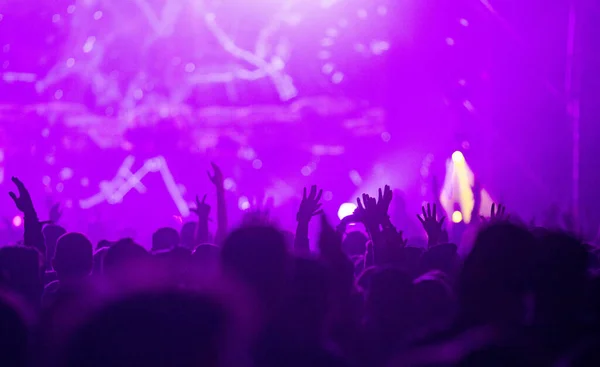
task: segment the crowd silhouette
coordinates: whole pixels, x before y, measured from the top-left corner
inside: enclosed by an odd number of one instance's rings
[[[185,223],[181,229],[157,228],[146,247],[129,238],[92,244],[85,234],[72,232],[60,226],[60,207],[53,206],[48,223],[40,221],[25,184],[13,177],[18,192],[9,194],[24,217],[24,237],[21,243],[0,247],[0,366],[307,366],[600,366],[600,285],[598,252],[592,241],[587,242],[571,227],[526,225],[502,205],[493,205],[488,217],[480,213],[481,201],[476,187],[472,221],[460,230],[476,234],[469,252],[463,254],[446,229],[444,212],[438,201],[425,205],[417,216],[427,240],[422,247],[412,244],[392,222],[389,210],[395,194],[387,185],[374,197],[364,194],[357,200],[357,210],[334,226],[321,211],[321,191],[315,186],[304,190],[297,213],[295,234],[279,229],[264,210],[249,210],[239,228],[229,228],[222,172],[215,163],[208,175],[216,193],[196,198],[196,222]],[[209,233],[210,198],[216,197],[216,233]],[[318,238],[310,238],[310,227],[320,225]]]

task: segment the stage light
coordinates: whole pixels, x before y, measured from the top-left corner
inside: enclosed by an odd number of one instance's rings
[[[475,175],[468,165],[464,156],[459,150],[452,154],[452,158],[447,160],[446,169],[446,175],[439,199],[447,213],[452,213],[451,218],[454,223],[460,214],[460,222],[470,223],[472,219],[471,214],[474,207],[474,199],[473,188],[475,180]],[[481,190],[481,212],[489,211],[492,202],[492,199],[486,190]],[[454,209],[456,204],[460,207],[459,213]]]
[[[458,163],[463,163],[465,160],[463,153],[459,151],[455,151],[452,155],[452,160],[455,164]]]
[[[340,205],[338,212],[338,218],[341,220],[346,217],[353,214],[357,207],[357,205],[352,203],[344,203]]]
[[[458,223],[462,222],[463,218],[462,213],[459,211],[454,211],[452,215],[452,219],[453,223]]]
[[[20,227],[23,223],[23,218],[22,218],[18,215],[13,218],[12,223],[14,227]]]

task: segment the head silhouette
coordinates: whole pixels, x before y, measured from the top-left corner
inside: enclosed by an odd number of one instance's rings
[[[106,250],[106,252],[103,258],[103,271],[105,275],[117,277],[130,267],[146,260],[150,257],[146,250],[141,246],[131,241],[125,240],[121,240]]]
[[[481,230],[476,239],[473,249],[466,259],[458,279],[458,298],[460,310],[459,323],[466,327],[490,323],[501,323],[505,325],[521,324],[525,314],[525,296],[532,289],[534,257],[536,246],[536,241],[534,237],[527,229],[508,223],[501,223],[489,226]]]
[[[93,248],[91,242],[83,234],[77,233],[67,233],[59,238],[57,242],[53,263],[53,267],[57,273],[59,280],[79,279],[87,276],[91,273],[93,265]]]
[[[2,359],[2,364],[6,366],[27,366],[27,359],[28,339],[29,337],[27,324],[22,316],[18,311],[16,305],[13,305],[7,297],[2,296],[0,299],[0,325],[2,325],[2,331],[0,334],[0,355]]]
[[[47,264],[51,264],[55,252],[57,240],[67,232],[63,227],[53,224],[49,224],[43,228],[43,233],[45,242],[46,250],[46,258]]]
[[[330,283],[327,270],[322,264],[315,260],[302,258],[295,258],[290,282],[287,288],[284,304],[282,308],[284,310],[280,323],[286,336],[293,339],[295,343],[316,345],[321,341],[321,335],[324,330],[324,325],[328,310]]]
[[[228,272],[245,284],[253,291],[265,307],[269,308],[280,300],[288,279],[290,259],[285,242],[285,238],[279,230],[269,226],[250,226],[234,230],[226,239],[221,249],[221,261],[224,271]]]
[[[164,227],[159,229],[153,234],[152,239],[152,251],[157,252],[168,251],[178,246],[180,242],[179,233],[175,229],[168,227]]]
[[[438,271],[431,271],[414,280],[415,307],[416,317],[421,333],[425,335],[442,331],[449,326],[455,316],[456,306],[456,302],[454,294],[443,273]]]
[[[196,222],[186,222],[183,226],[181,230],[181,246],[191,250],[195,247],[196,243],[196,230],[197,226]]]
[[[66,366],[148,366],[152,365],[175,366],[219,366],[223,352],[229,321],[228,313],[220,302],[208,296],[190,292],[162,291],[158,292],[137,294],[107,306],[94,316],[74,334],[66,356]]]
[[[0,286],[11,291],[27,300],[30,304],[35,306],[39,304],[43,288],[41,277],[40,260],[40,256],[39,252],[31,248],[16,246],[0,247]]]
[[[584,300],[589,286],[587,270],[589,255],[583,243],[575,238],[565,233],[555,232],[549,232],[539,238],[539,249],[536,253],[534,294],[536,298],[536,321],[543,324],[551,323],[556,324],[573,324],[582,313]]]
[[[363,255],[366,250],[366,245],[368,238],[361,232],[357,231],[353,231],[348,233],[344,239],[342,244],[342,248],[345,253],[349,256],[358,255]]]
[[[413,316],[414,288],[410,275],[399,269],[391,267],[384,268],[377,268],[371,272],[366,291],[366,308],[367,316],[376,328],[383,332],[407,331],[412,321]]]

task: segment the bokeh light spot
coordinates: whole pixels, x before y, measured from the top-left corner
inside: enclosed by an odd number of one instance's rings
[[[248,210],[250,207],[250,203],[247,197],[245,196],[243,196],[238,199],[238,206],[240,210]]]
[[[340,205],[338,212],[338,218],[341,220],[346,217],[353,214],[357,207],[357,205],[353,203],[344,203]]]
[[[23,219],[22,217],[17,215],[13,218],[12,223],[14,227],[20,227],[23,223]]]
[[[463,218],[462,213],[459,211],[454,211],[452,215],[452,219],[453,223],[458,223],[462,222]]]

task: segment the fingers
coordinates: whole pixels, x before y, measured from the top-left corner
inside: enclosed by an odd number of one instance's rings
[[[9,195],[15,203],[16,205],[17,201],[17,197],[15,193],[13,192],[9,192]]]
[[[362,203],[360,198],[357,198],[357,206],[360,210],[364,210],[364,207]]]
[[[207,175],[210,181],[214,183],[214,178],[211,174],[209,170],[207,170]]]
[[[215,173],[215,175],[220,174],[221,172],[220,167],[213,162],[211,162],[211,166],[213,169]]]
[[[416,215],[418,219],[421,223],[422,224],[424,225],[425,224],[425,220],[422,218],[421,217],[418,213],[417,215]],[[424,212],[424,209],[423,210]]]
[[[428,217],[432,217],[432,215],[430,203],[427,203],[427,211]]]
[[[317,188],[316,185],[312,185],[310,191],[309,197],[307,197],[311,200],[314,200],[316,196],[317,192]]]
[[[320,209],[316,211],[312,214],[312,216],[316,216],[319,215],[324,214],[324,213],[323,209]]]
[[[437,205],[435,204],[433,204],[433,218],[436,219],[437,217]]]
[[[378,191],[378,202],[381,202],[383,199],[383,193],[381,188],[379,188]]]
[[[203,197],[202,202],[202,204],[204,204],[206,200],[207,196],[207,195],[206,193]]]
[[[322,188],[321,191],[320,189],[315,199],[316,202],[319,202],[322,196],[323,192]]]
[[[424,219],[428,218],[427,213],[425,207],[426,206],[422,206],[422,211],[423,217]]]
[[[439,226],[442,227],[444,222],[446,218],[445,216],[442,216],[441,220],[440,218]]]
[[[494,217],[496,212],[495,209],[495,203],[492,203],[491,210],[491,217]]]
[[[303,189],[303,200],[306,200],[307,198],[307,191],[305,186]]]
[[[11,179],[14,184],[18,187],[22,187],[24,186],[22,182],[16,177],[13,176]]]

